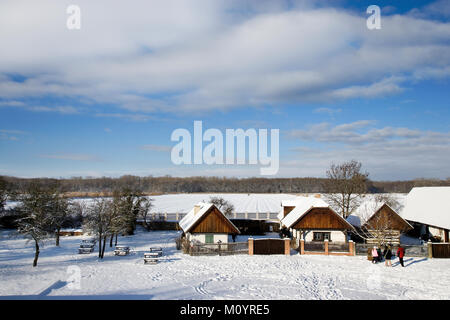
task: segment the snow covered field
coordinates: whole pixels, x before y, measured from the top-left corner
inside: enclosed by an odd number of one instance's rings
[[[176,250],[174,240],[178,234],[174,231],[139,232],[134,236],[119,238],[119,244],[131,246],[137,253],[126,256],[115,256],[108,247],[103,261],[99,261],[96,252],[89,255],[78,255],[77,250],[81,237],[63,237],[60,248],[54,247],[54,241],[49,241],[41,251],[38,267],[31,267],[34,251],[33,244],[21,238],[10,238],[10,231],[2,230],[0,234],[0,298],[22,298],[45,299],[53,298],[86,299],[450,299],[450,259],[428,259],[406,257],[406,267],[402,268],[395,262],[393,268],[386,268],[383,264],[373,265],[363,257],[301,256],[292,252],[292,256],[250,256],[246,255],[191,257]],[[163,246],[164,258],[156,265],[143,265],[143,254],[152,246]],[[80,288],[70,288],[74,270],[79,270],[81,275]]]

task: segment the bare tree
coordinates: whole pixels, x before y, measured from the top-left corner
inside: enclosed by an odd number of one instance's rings
[[[398,231],[392,229],[394,221],[391,215],[379,212],[386,205],[391,209],[395,211],[399,210],[400,204],[392,195],[386,194],[379,194],[374,196],[371,200],[365,201],[358,209],[358,216],[360,220],[360,228],[358,228],[356,232],[358,236],[362,238],[367,242],[373,243],[380,247],[392,243],[395,238],[399,236]]]
[[[4,210],[4,208],[8,199],[8,185],[6,181],[1,177],[0,178],[0,212],[1,214]]]
[[[220,210],[224,213],[225,216],[229,216],[233,213],[234,209],[234,206],[228,201],[220,197],[210,197],[209,202],[213,204]]]
[[[327,193],[325,196],[332,206],[338,209],[342,216],[346,219],[353,211],[353,210],[359,206],[361,198],[367,191],[366,183],[368,179],[368,173],[361,172],[361,163],[354,160],[337,165],[333,163],[330,168],[326,173],[327,179],[324,185],[325,192]]]
[[[139,217],[143,219],[143,223],[147,230],[150,230],[150,225],[148,225],[147,221],[147,217],[153,205],[152,204],[152,199],[147,198],[143,198],[140,205],[140,210]]]
[[[99,247],[99,258],[103,259],[105,250],[105,245],[107,237],[112,234],[112,227],[116,214],[114,207],[113,201],[109,199],[96,199],[92,205],[88,207],[87,211],[87,215],[85,221],[85,228],[95,234],[98,239]]]
[[[34,183],[21,193],[19,198],[21,203],[17,209],[20,216],[17,221],[18,225],[18,232],[30,240],[35,242],[35,255],[33,263],[33,267],[37,266],[38,259],[40,251],[40,245],[49,235],[51,231],[51,220],[49,214],[51,210],[52,197],[52,193],[35,183]]]
[[[70,213],[70,203],[67,199],[63,197],[62,193],[57,189],[52,189],[50,195],[49,213],[49,222],[52,229],[55,234],[56,239],[54,244],[59,247],[60,241],[60,231],[63,226],[68,220]]]

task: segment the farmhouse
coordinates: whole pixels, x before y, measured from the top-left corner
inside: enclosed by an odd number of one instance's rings
[[[201,202],[196,205],[193,208],[179,223],[180,226],[189,241],[197,241],[201,243],[218,243],[219,241],[222,243],[228,243],[228,234],[238,234],[240,233],[238,229],[215,205],[210,203]]]
[[[413,229],[413,227],[385,202],[378,202],[374,200],[370,200],[365,202],[359,206],[357,210],[347,218],[347,221],[355,227],[356,231],[356,236],[363,239],[367,244],[375,244],[380,246],[386,244],[400,244],[400,238],[401,234]]]
[[[299,241],[300,239],[306,242],[323,242],[326,240],[329,242],[336,242],[347,243],[347,231],[353,230],[353,226],[338,214],[324,201],[317,197],[298,197],[294,200],[282,201],[282,208],[278,216],[281,222],[281,226],[291,230],[294,237]]]
[[[414,187],[407,196],[405,206],[401,213],[402,217],[410,223],[418,234],[423,240],[430,240],[438,242],[449,242],[450,218],[450,187]]]

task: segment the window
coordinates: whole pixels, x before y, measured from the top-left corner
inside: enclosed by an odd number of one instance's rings
[[[205,237],[205,243],[214,243],[214,235],[212,234],[206,234]]]
[[[322,241],[326,240],[331,241],[331,233],[329,232],[314,232],[313,235],[313,241]]]

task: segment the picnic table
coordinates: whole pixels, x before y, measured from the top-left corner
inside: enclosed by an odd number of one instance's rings
[[[79,254],[86,254],[90,253],[94,251],[95,241],[94,239],[85,239],[81,240],[80,246],[78,250]]]
[[[94,247],[92,246],[88,247],[84,247],[80,246],[80,248],[78,250],[79,254],[85,254],[92,253],[94,249]]]
[[[160,247],[151,247],[150,250],[151,253],[156,253],[159,255],[157,256],[162,256],[163,254],[163,249]]]
[[[130,250],[129,246],[116,246],[114,251],[114,255],[128,255],[130,251]]]
[[[161,255],[157,252],[147,252],[149,253],[144,253],[144,264],[150,263],[151,264],[156,264],[158,261],[158,257]]]

